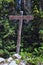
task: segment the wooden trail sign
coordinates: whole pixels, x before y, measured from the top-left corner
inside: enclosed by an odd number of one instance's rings
[[[18,34],[17,43],[17,47],[16,52],[19,53],[20,49],[21,35],[22,27],[23,20],[29,20],[27,21],[32,20],[33,20],[34,17],[31,15],[22,15],[16,16],[18,15],[13,16],[15,15],[10,15],[9,18],[11,20],[19,20],[19,25]]]
[[[22,20],[20,19],[25,20],[29,20],[27,21],[32,20],[33,20],[34,17],[31,15],[24,15],[22,16],[18,15],[20,16],[15,15],[14,17],[14,15],[10,15],[9,18],[11,20],[15,20],[13,19],[18,20]]]

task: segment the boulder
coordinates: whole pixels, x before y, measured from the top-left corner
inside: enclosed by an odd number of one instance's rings
[[[21,56],[18,54],[14,54],[13,57],[19,59],[21,59]]]
[[[9,65],[18,65],[15,63],[17,62],[13,60]]]
[[[14,59],[11,57],[10,57],[6,60],[9,62],[10,62]]]
[[[0,63],[5,61],[5,59],[4,58],[0,58]]]

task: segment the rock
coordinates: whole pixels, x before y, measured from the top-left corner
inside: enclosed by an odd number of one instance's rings
[[[22,60],[19,64],[20,65],[26,65],[26,61]]]
[[[0,63],[5,61],[5,59],[4,58],[0,58]]]
[[[3,65],[3,63],[0,63],[0,65]]]
[[[7,64],[2,64],[5,65],[9,65]]]
[[[8,65],[17,65],[16,62],[17,61],[13,61]]]
[[[8,63],[4,63],[3,65],[8,65]]]
[[[10,62],[14,59],[11,57],[10,57],[6,60],[9,62]]]
[[[20,62],[20,64],[18,65],[27,65],[24,63]]]
[[[18,54],[15,54],[12,56],[18,59],[21,59],[21,56]]]

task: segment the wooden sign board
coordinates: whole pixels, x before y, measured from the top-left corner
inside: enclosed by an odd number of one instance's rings
[[[22,20],[20,19],[25,20],[33,20],[34,17],[32,15],[28,15],[24,16],[26,15],[22,16],[16,16],[18,15],[13,16],[15,15],[10,15],[9,18],[11,20],[15,20],[13,19],[18,20]]]

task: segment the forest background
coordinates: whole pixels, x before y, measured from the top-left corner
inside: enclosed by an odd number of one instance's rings
[[[24,60],[26,55],[32,58],[34,55],[34,57],[36,61],[37,56],[39,60],[40,57],[40,61],[43,62],[43,4],[42,6],[43,2],[42,0],[41,1],[37,0],[31,0],[31,5],[33,5],[29,7],[31,8],[29,11],[28,6],[28,5],[24,8],[25,14],[24,12],[25,15],[30,14],[32,14],[34,17],[34,19],[28,22],[24,22],[23,20],[22,34],[21,43],[20,50],[20,54],[21,54]],[[18,33],[18,21],[14,20],[13,21],[9,20],[8,16],[11,15],[20,15],[20,11],[19,13],[20,9],[17,9],[17,5],[16,7],[17,3],[15,0],[0,0],[0,57],[4,57],[4,58],[8,57],[14,53],[16,52],[17,39]],[[31,60],[34,64],[35,61],[33,62],[31,59],[30,62]],[[25,52],[25,56],[24,54]]]

